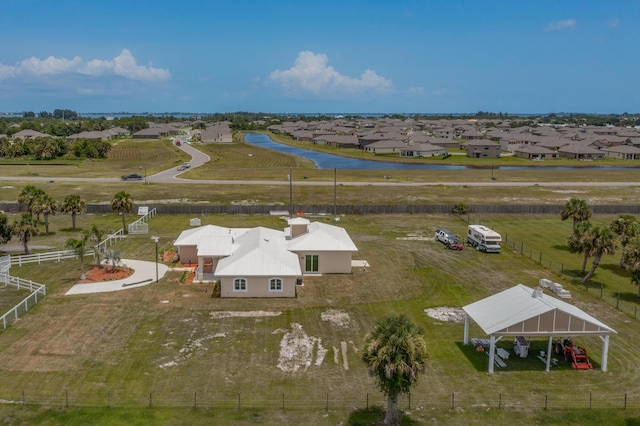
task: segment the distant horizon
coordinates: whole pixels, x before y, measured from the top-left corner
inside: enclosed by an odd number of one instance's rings
[[[51,110],[60,106],[75,111],[161,111],[284,111],[278,114],[333,114],[337,111],[356,111],[363,115],[391,113],[437,115],[423,111],[453,111],[464,116],[479,111],[524,111],[510,115],[542,115],[534,111],[584,111],[602,116],[640,110],[640,81],[635,73],[640,67],[635,41],[640,39],[640,1],[624,0],[613,2],[542,0],[512,4],[503,0],[411,1],[307,1],[281,0],[267,4],[254,0],[154,3],[113,0],[99,10],[99,20],[93,2],[56,2],[34,0],[2,2],[0,21],[0,111]]]
[[[211,112],[211,111],[192,112],[186,111],[158,111],[154,112],[150,111],[120,111],[98,112],[84,111],[86,112],[74,111],[80,116],[144,116],[148,115],[155,116],[195,116],[225,114],[271,114],[279,116],[293,116],[297,115],[310,116],[332,116],[335,118],[353,116],[365,116],[382,117],[391,115],[414,116],[476,116],[479,112],[497,115],[502,114],[503,118],[513,117],[542,116],[546,116],[553,115],[562,117],[572,115],[608,116],[610,115],[619,116],[624,115],[633,116],[640,115],[640,113],[599,113],[577,112],[556,112],[534,113],[519,113],[483,111],[469,112],[442,112],[438,113],[430,112],[325,112],[295,112],[249,111],[239,110],[237,111]],[[0,111],[0,117],[21,117],[27,112],[32,112],[36,114],[42,111],[28,110],[22,111]]]

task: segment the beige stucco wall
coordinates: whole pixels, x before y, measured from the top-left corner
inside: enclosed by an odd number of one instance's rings
[[[296,277],[220,277],[221,285],[221,297],[252,298],[281,297],[296,297]],[[237,292],[233,291],[233,282],[235,278],[243,278],[247,280],[247,292]],[[283,281],[283,291],[269,291],[269,280],[272,278],[281,278]]]
[[[318,273],[351,273],[352,271],[351,267],[352,253],[350,252],[297,252],[298,255],[301,269],[304,274],[305,268],[305,256],[308,254],[315,254],[319,255],[319,269]]]
[[[180,262],[185,263],[189,262],[194,263],[198,263],[197,250],[196,246],[178,246],[178,251],[180,258]]]

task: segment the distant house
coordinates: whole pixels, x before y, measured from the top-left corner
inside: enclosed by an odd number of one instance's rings
[[[52,137],[52,135],[51,135],[33,130],[29,129],[25,129],[18,132],[13,135],[14,140],[15,139],[27,139],[39,137]]]
[[[301,285],[304,274],[343,273],[351,273],[352,254],[358,249],[343,228],[319,222],[311,222],[303,217],[288,220],[289,226],[282,231],[262,227],[252,228],[228,228],[212,225],[208,225],[183,231],[174,243],[178,250],[179,257],[182,262],[198,263],[196,280],[221,282],[221,297],[296,297],[296,285]]]
[[[539,161],[549,159],[558,159],[558,154],[557,152],[541,146],[524,146],[524,147],[513,150],[515,157],[522,158]]]
[[[227,122],[221,122],[214,125],[207,127],[201,134],[201,143],[233,143],[232,134],[232,130]]]
[[[179,133],[179,130],[177,128],[167,125],[163,125],[165,126],[151,127],[140,130],[132,135],[133,138],[160,139],[159,138],[167,137],[170,135],[174,135]]]
[[[636,160],[640,159],[640,148],[632,145],[620,145],[617,146],[602,148],[601,151],[604,152],[607,158],[611,158],[625,160]]]
[[[456,132],[454,128],[450,126],[446,126],[442,127],[434,127],[432,131],[434,136],[437,138],[454,139],[456,135]]]
[[[422,157],[443,156],[447,154],[446,149],[440,146],[433,145],[429,143],[421,143],[423,144],[412,145],[407,147],[400,150],[400,155],[404,157]]]
[[[461,148],[465,149],[467,152],[467,157],[474,158],[500,158],[500,145],[492,141],[481,139],[483,140],[472,140],[466,143],[461,144]]]
[[[401,140],[381,140],[367,145],[363,148],[367,151],[377,154],[400,153],[401,150],[407,147],[407,144]]]
[[[565,158],[583,160],[599,160],[605,158],[605,152],[592,147],[579,144],[575,143],[575,144],[566,145],[558,149],[558,153],[560,157]]]
[[[343,148],[350,148],[359,149],[359,144],[357,136],[348,135],[324,134],[326,135],[314,136],[313,141],[312,139],[313,144],[331,146]]]

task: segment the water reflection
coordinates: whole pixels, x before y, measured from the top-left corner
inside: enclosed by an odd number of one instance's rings
[[[456,165],[419,164],[378,161],[367,160],[345,157],[287,145],[274,142],[268,135],[257,133],[247,133],[245,139],[247,143],[258,146],[297,156],[313,161],[319,169],[364,170],[471,170],[481,168],[472,166]],[[542,167],[528,166],[496,166],[495,170],[540,170]],[[580,170],[627,170],[627,167],[594,166],[592,167],[580,167]],[[544,170],[574,170],[577,168],[565,166],[544,166]]]

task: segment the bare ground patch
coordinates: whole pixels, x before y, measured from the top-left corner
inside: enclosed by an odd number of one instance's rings
[[[342,310],[333,309],[329,309],[321,313],[321,319],[324,321],[328,321],[332,326],[340,328],[344,328],[349,327],[351,322],[350,317],[348,313]]]
[[[315,365],[321,365],[327,352],[321,343],[321,339],[317,337],[308,336],[299,323],[291,323],[291,331],[286,331],[280,343],[280,352],[277,367],[284,372],[296,372],[301,369],[306,372],[313,360],[314,354],[314,348],[316,348],[316,356]]]
[[[441,321],[458,323],[463,322],[465,317],[465,313],[462,308],[454,307],[448,307],[440,307],[424,309],[424,312],[430,317]]]

